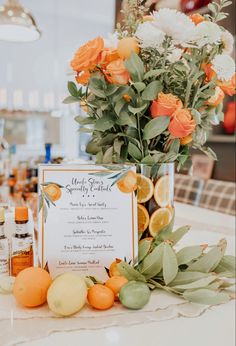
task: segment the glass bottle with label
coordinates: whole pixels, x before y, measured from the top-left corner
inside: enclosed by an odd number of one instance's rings
[[[33,242],[32,235],[28,231],[28,207],[15,207],[15,221],[16,229],[15,233],[12,237],[11,265],[11,276],[15,276],[21,271],[26,268],[33,266]]]
[[[0,208],[0,276],[9,275],[9,261],[10,257],[9,248],[9,243],[8,239],[5,235],[4,227],[5,221],[5,210],[4,208]]]

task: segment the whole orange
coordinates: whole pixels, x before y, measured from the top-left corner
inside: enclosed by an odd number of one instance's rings
[[[117,267],[117,264],[121,262],[121,260],[120,259],[116,259],[114,262],[112,262],[109,268],[109,275],[110,277],[115,276],[121,276],[121,275]]]
[[[41,305],[45,303],[47,299],[47,293],[48,289],[52,282],[52,280],[49,274],[46,270],[40,268],[34,267],[30,267],[23,270],[17,275],[13,288],[13,294],[18,303],[26,307],[35,307]]]
[[[130,193],[136,190],[137,188],[137,178],[136,173],[132,172],[134,171],[129,171],[122,179],[117,182],[117,186],[121,192],[126,193]]]
[[[107,280],[105,284],[106,287],[110,288],[113,292],[115,296],[116,299],[118,295],[122,286],[128,282],[128,281],[125,277],[121,276],[113,276]]]
[[[100,310],[104,310],[108,309],[112,307],[114,303],[114,295],[113,291],[109,288],[103,285],[100,284],[96,284],[90,288],[89,287],[87,299],[90,305],[94,308]]]
[[[44,186],[44,191],[50,198],[53,202],[54,202],[60,199],[62,192],[61,194],[61,190],[58,185],[51,183],[53,184],[50,184],[45,187]]]
[[[132,52],[134,52],[137,54],[139,53],[140,49],[137,41],[136,38],[132,37],[126,37],[119,40],[117,48],[118,53],[121,59],[126,59],[130,58]]]

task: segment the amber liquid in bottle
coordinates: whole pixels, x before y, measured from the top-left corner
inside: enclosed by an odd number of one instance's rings
[[[24,269],[33,266],[33,242],[32,235],[29,234],[27,229],[28,217],[28,208],[24,207],[16,207],[15,212],[15,219],[16,229],[15,233],[12,237],[11,265],[11,275],[16,277],[18,273]]]
[[[4,229],[5,217],[5,210],[2,208],[0,208],[0,277],[3,276],[9,275],[9,261],[10,257],[9,248],[9,243],[8,239],[5,235]]]

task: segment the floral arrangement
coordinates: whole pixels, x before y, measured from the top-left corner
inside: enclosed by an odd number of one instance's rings
[[[124,25],[118,25],[116,32],[107,39],[97,37],[79,48],[70,64],[76,75],[76,80],[80,87],[71,81],[67,85],[71,96],[64,99],[64,103],[79,102],[88,116],[77,116],[76,121],[83,126],[80,131],[92,132],[92,138],[87,147],[87,152],[95,155],[99,163],[141,162],[151,164],[177,161],[181,166],[189,157],[190,147],[197,148],[216,159],[214,152],[205,145],[209,130],[223,120],[222,103],[225,95],[235,95],[235,63],[230,55],[233,49],[233,36],[217,23],[228,15],[221,10],[232,3],[227,0],[222,0],[218,3],[210,3],[209,8],[211,15],[194,14],[190,17],[176,10],[162,9],[147,16],[145,8],[139,0],[128,0],[127,4],[128,8],[124,9]]]

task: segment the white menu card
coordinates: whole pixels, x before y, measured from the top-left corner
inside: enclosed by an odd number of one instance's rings
[[[39,170],[39,244],[38,248],[40,265],[48,270],[53,277],[67,271],[75,271],[84,276],[91,275],[103,280],[107,277],[106,269],[117,258],[131,262],[136,261],[138,244],[137,227],[137,208],[135,192],[123,193],[119,187],[119,182],[127,175],[129,171],[136,172],[135,166],[127,165],[70,165],[40,165]]]

